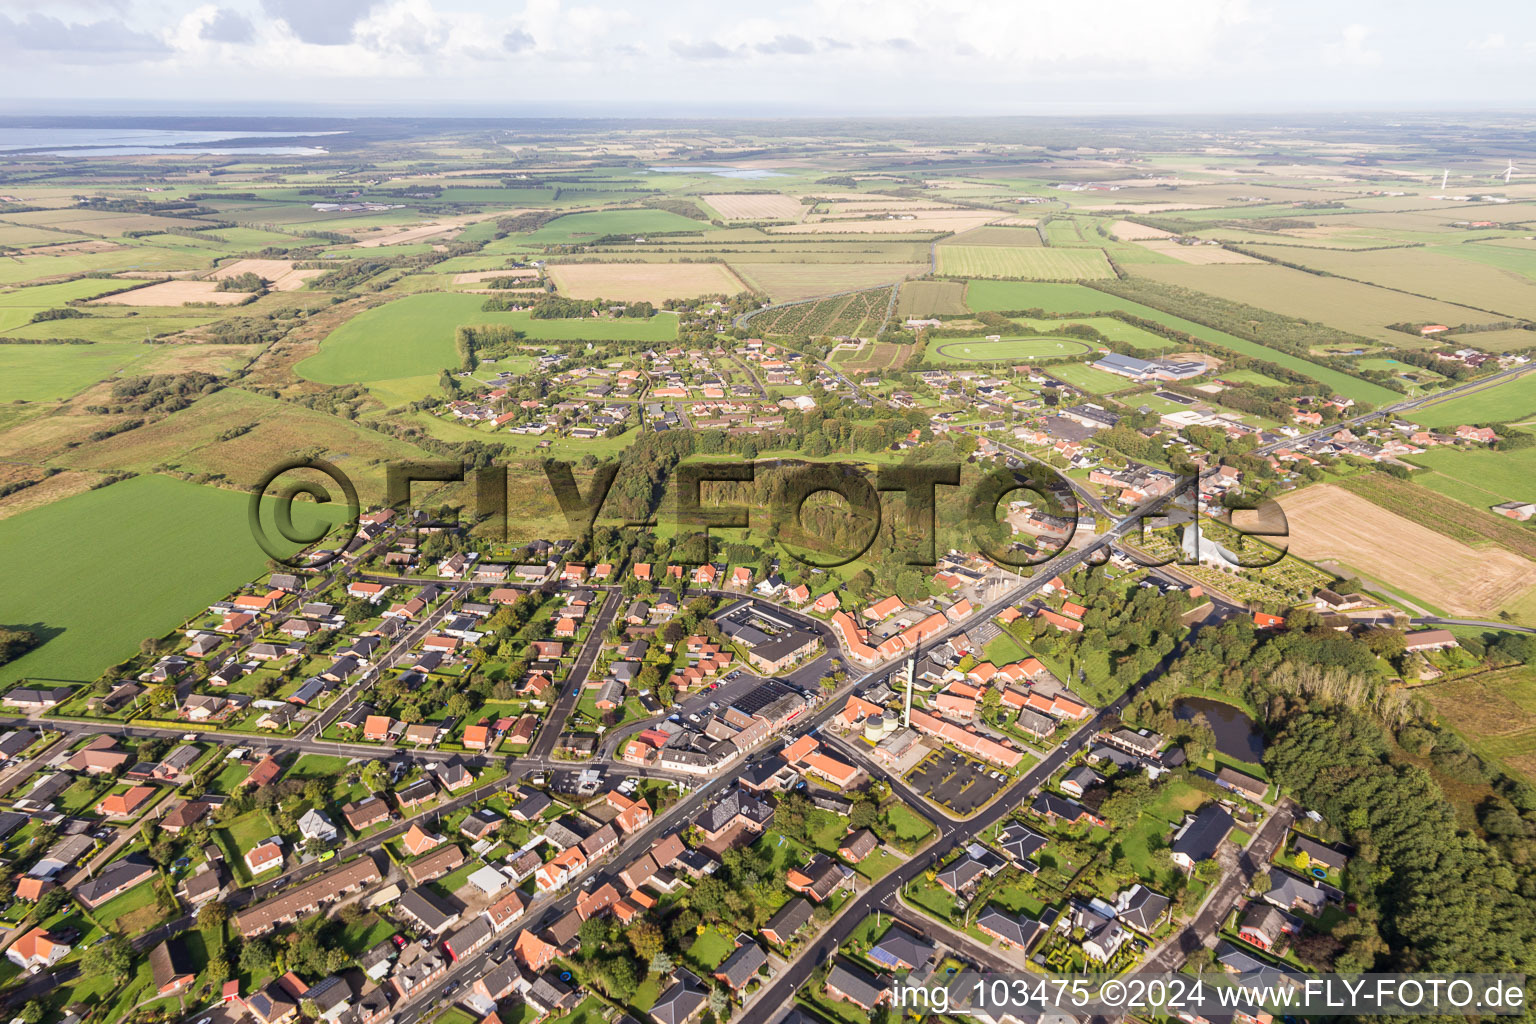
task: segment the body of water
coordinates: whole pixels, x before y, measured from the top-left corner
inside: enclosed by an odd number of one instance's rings
[[[1234,705],[1210,699],[1197,697],[1183,697],[1174,702],[1173,711],[1175,718],[1181,721],[1192,721],[1197,714],[1203,714],[1214,732],[1218,751],[1223,754],[1250,763],[1261,763],[1264,746],[1263,734],[1244,711]]]
[[[330,131],[304,132],[219,131],[124,128],[8,128],[0,140],[0,153],[25,151],[49,155],[78,156],[182,154],[322,155],[328,151],[321,147],[288,145],[260,146],[215,145],[233,140],[309,138],[343,133]]]
[[[746,169],[721,166],[657,166],[648,168],[649,171],[657,173],[680,173],[707,174],[726,178],[745,179],[757,179],[786,176],[778,172],[761,169]]]

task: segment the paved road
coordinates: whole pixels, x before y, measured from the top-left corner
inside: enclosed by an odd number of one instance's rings
[[[1294,818],[1294,808],[1287,802],[1271,815],[1247,847],[1239,854],[1235,870],[1227,872],[1209,894],[1196,918],[1158,948],[1138,970],[1151,973],[1176,971],[1188,956],[1211,942],[1218,931],[1222,922],[1257,873],[1267,865],[1276,848],[1283,840]]]
[[[580,699],[588,676],[604,643],[604,639],[622,602],[622,594],[610,589],[601,591],[604,602],[593,622],[589,633],[563,685],[563,691],[542,726],[530,753],[535,757],[546,758],[551,756],[567,719]]]
[[[1117,716],[1146,683],[1144,679],[1095,715],[996,798],[993,803],[962,822],[941,818],[938,824],[940,835],[924,856],[912,858],[859,895],[798,959],[781,972],[737,1019],[740,1024],[765,1024],[793,1003],[794,993],[807,981],[815,967],[830,958],[863,920],[878,907],[884,909],[903,887],[953,851],[1010,814],[1021,801],[1042,786],[1077,750],[1083,747],[1109,717]]]
[[[1435,626],[1456,626],[1483,627],[1493,630],[1514,632],[1531,634],[1536,632],[1536,627],[1521,626],[1508,623],[1493,621],[1432,617],[1420,617],[1409,619],[1414,625]]]

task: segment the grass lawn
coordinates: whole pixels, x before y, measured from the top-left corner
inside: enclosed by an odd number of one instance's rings
[[[728,957],[735,948],[730,938],[721,931],[712,927],[706,927],[704,931],[698,935],[687,951],[687,957],[692,961],[712,971],[716,967]]]
[[[887,851],[884,847],[880,847],[857,864],[853,865],[855,871],[861,876],[871,881],[879,880],[902,863],[899,858]]]
[[[1096,395],[1108,394],[1126,389],[1135,385],[1126,378],[1094,368],[1090,365],[1084,363],[1057,365],[1045,368],[1044,372],[1069,384]]]
[[[214,830],[215,839],[225,851],[226,862],[243,885],[251,882],[251,876],[245,865],[244,854],[263,839],[280,833],[273,822],[264,811],[254,810],[227,822]],[[263,877],[277,877],[271,872],[263,872]]]
[[[93,912],[102,925],[118,933],[130,936],[146,930],[162,918],[156,902],[160,880],[156,877],[115,898]]]
[[[1021,645],[1011,636],[1007,633],[1002,633],[988,644],[984,651],[985,660],[989,661],[998,666],[1010,664],[1021,660],[1026,657],[1027,653]]]
[[[569,1014],[551,1020],[549,1024],[603,1024],[608,1014],[608,1007],[596,995],[587,995]],[[469,1020],[473,1024],[473,1018]]]
[[[923,362],[933,364],[952,362],[1003,362],[1036,360],[1088,353],[1092,350],[1086,342],[1067,338],[1033,337],[1019,337],[989,341],[983,338],[933,339],[924,353]]]
[[[898,839],[912,843],[920,842],[933,832],[933,828],[928,821],[903,803],[897,802],[887,807],[883,813],[886,824],[891,828]]]
[[[0,563],[6,564],[8,585],[0,591],[0,623],[35,624],[47,639],[40,647],[0,668],[0,685],[24,678],[55,681],[92,681],[112,664],[134,653],[145,636],[160,636],[200,608],[220,599],[262,571],[268,558],[247,534],[247,495],[158,476],[141,476],[108,487],[85,492],[0,521]],[[60,586],[60,580],[88,580],[89,587]]]

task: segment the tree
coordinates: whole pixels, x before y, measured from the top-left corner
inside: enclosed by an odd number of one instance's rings
[[[626,930],[626,937],[638,958],[643,961],[649,962],[662,952],[664,947],[664,938],[659,927],[649,920],[640,920]]]
[[[668,975],[675,969],[675,963],[671,955],[663,950],[652,957],[649,963],[649,972],[660,977]]]
[[[81,965],[85,973],[114,978],[120,980],[127,978],[133,968],[133,950],[125,937],[113,936],[98,941],[82,954]]]
[[[378,793],[387,788],[390,780],[390,770],[383,761],[374,760],[367,765],[362,774],[362,782],[372,793]]]
[[[37,1000],[29,1000],[21,1009],[17,1018],[27,1024],[40,1024],[45,1014],[45,1007]]]
[[[228,920],[229,914],[228,906],[219,901],[211,901],[202,905],[197,914],[197,924],[200,930],[209,932],[216,931],[222,928]]]

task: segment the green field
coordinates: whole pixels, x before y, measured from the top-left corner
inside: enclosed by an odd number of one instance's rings
[[[1452,427],[1463,424],[1520,421],[1536,415],[1536,371],[1465,395],[1418,407],[1409,415],[1413,422],[1429,427]]]
[[[0,560],[7,568],[7,585],[0,589],[0,622],[55,634],[37,649],[0,668],[0,685],[20,679],[78,681],[95,679],[105,668],[135,652],[142,638],[161,635],[204,606],[218,600],[263,570],[267,557],[250,538],[246,523],[247,501],[245,494],[195,485],[165,477],[146,476],[86,492],[0,521]],[[303,529],[302,511],[295,522]]]
[[[148,339],[176,333],[206,324],[218,319],[217,315],[203,311],[188,309],[183,313],[179,311],[167,315],[163,309],[147,315],[93,315],[86,318],[58,320],[27,324],[6,332],[11,336],[30,339],[79,338],[101,343],[124,342],[143,342]]]
[[[946,281],[911,281],[901,285],[898,300],[897,314],[902,318],[927,318],[939,314],[962,314],[967,312],[965,301],[965,287],[963,283]]]
[[[1124,377],[1093,368],[1089,363],[1057,365],[1045,368],[1044,372],[1080,389],[1095,394],[1108,394],[1136,386],[1133,382]]]
[[[958,361],[981,362],[998,362],[1016,360],[1035,360],[1087,353],[1093,350],[1086,342],[1065,338],[1019,337],[990,341],[983,339],[969,338],[931,341],[924,354],[924,363],[940,363]]]
[[[159,354],[153,346],[122,344],[64,345],[45,344],[25,345],[0,345],[0,402],[21,401],[45,401],[66,398],[105,378],[112,376],[133,363]]]
[[[697,232],[713,230],[708,220],[696,220],[661,210],[636,209],[570,214],[557,218],[536,231],[491,243],[486,252],[510,251],[522,245],[549,245],[588,241],[607,235],[646,235],[658,233]]]
[[[1102,316],[1075,318],[1069,320],[1014,318],[1019,322],[1042,332],[1058,331],[1065,326],[1079,324],[1093,328],[1106,338],[1132,345],[1143,351],[1161,351],[1178,347],[1176,342],[1112,317]]]
[[[1483,508],[1509,500],[1529,501],[1536,497],[1536,447],[1509,451],[1495,451],[1480,447],[1466,450],[1438,447],[1410,457],[1412,463],[1430,468],[1433,474],[1415,474],[1414,482],[1461,501]]]
[[[482,312],[483,296],[452,293],[427,293],[408,296],[366,311],[341,326],[326,338],[317,354],[297,364],[298,374],[320,383],[341,384],[437,375],[442,369],[455,368],[461,363],[455,344],[456,327],[468,324],[507,324],[542,340],[571,340],[575,339],[659,341],[675,338],[678,318],[664,313],[647,320],[533,320],[528,312]]]
[[[938,274],[986,278],[1007,278],[1056,281],[1115,277],[1114,273],[1101,249],[1054,249],[1011,246],[942,244],[937,247],[937,270]]]
[[[971,280],[967,284],[965,301],[971,311],[1020,311],[1034,309],[1056,314],[1089,313],[1101,310],[1117,308],[1117,299],[1087,287],[1071,284]]]

